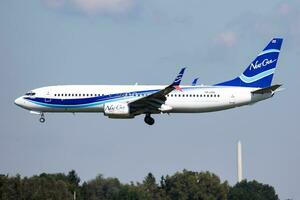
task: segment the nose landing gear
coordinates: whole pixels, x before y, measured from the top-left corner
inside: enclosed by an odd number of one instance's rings
[[[152,118],[150,114],[146,114],[145,118],[144,119],[145,123],[149,125],[153,125],[155,122],[154,118]]]
[[[40,122],[43,123],[46,121],[44,115],[44,113],[41,113],[41,117],[39,119]]]

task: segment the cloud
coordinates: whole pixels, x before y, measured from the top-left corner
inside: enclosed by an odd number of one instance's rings
[[[217,49],[220,47],[227,49],[237,46],[237,43],[243,40],[255,41],[260,40],[265,40],[266,38],[279,37],[283,37],[288,40],[291,45],[295,44],[299,44],[300,40],[300,3],[294,0],[282,2],[271,8],[269,12],[262,14],[250,12],[244,13],[226,25],[223,30],[222,30],[212,38],[211,44]]]
[[[214,43],[218,45],[224,46],[228,48],[229,48],[233,47],[236,43],[237,41],[237,37],[235,33],[231,31],[224,31],[226,32],[222,32],[217,35],[214,39]]]
[[[221,30],[211,37],[206,46],[206,51],[197,57],[201,57],[201,61],[207,65],[210,65],[218,63],[225,65],[234,63],[238,64],[238,59],[239,52],[243,52],[246,44],[248,49],[249,47],[253,47],[253,52],[259,51],[267,41],[274,37],[280,37],[284,38],[284,51],[287,52],[287,48],[290,55],[299,54],[300,52],[299,46],[300,42],[300,3],[296,0],[287,0],[269,8],[269,10],[262,13],[254,11],[250,11],[242,13],[238,16],[227,23]],[[232,58],[236,58],[233,61]]]
[[[286,3],[283,3],[279,5],[279,9],[278,9],[280,14],[285,15],[289,14],[291,11],[292,9],[290,4],[289,6],[289,4],[285,2]]]
[[[44,2],[48,7],[56,9],[70,9],[70,8],[87,15],[92,15],[103,14],[108,15],[125,14],[131,10],[134,6],[135,2],[135,0],[44,0]]]
[[[83,12],[87,14],[92,15],[100,13],[106,13],[110,14],[119,13],[123,13],[127,11],[131,8],[133,4],[133,0],[73,0],[75,6]]]

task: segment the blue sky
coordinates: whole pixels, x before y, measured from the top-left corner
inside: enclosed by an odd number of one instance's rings
[[[199,171],[211,171],[233,184],[236,180],[236,143],[239,139],[243,142],[244,165],[244,178],[257,180],[274,186],[282,199],[291,198],[296,199],[300,198],[300,193],[298,189],[300,161],[299,147],[300,139],[298,122],[299,116],[298,101],[299,97],[298,64],[300,37],[300,5],[296,0],[240,1],[206,1],[190,0],[186,1],[156,0],[149,1],[139,0],[49,0],[29,1],[3,0],[0,4],[0,83],[2,92],[1,109],[0,156],[1,162],[0,173],[30,175],[46,172],[50,173],[67,172],[74,168],[83,180],[88,180],[101,173],[107,176],[119,177],[122,182],[141,181],[148,172],[154,173],[159,180],[160,175],[170,174],[183,169]],[[189,84],[196,77],[200,77],[200,83],[211,84],[227,80],[241,73],[272,37],[283,37],[284,41],[274,82],[284,84],[285,90],[269,100],[258,104],[222,112],[203,114],[159,115],[155,117],[157,123],[153,127],[145,126],[142,115],[133,120],[110,120],[101,114],[48,114],[46,124],[38,124],[38,116],[31,115],[13,104],[14,99],[31,89],[44,86],[62,84],[164,84],[170,83],[182,66],[188,67],[182,83]]]

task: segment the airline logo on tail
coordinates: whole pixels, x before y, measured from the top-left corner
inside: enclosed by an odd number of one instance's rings
[[[264,60],[260,63],[259,64],[257,60],[254,65],[252,62],[249,69],[252,70],[252,69],[254,70],[259,68],[264,67],[275,62],[276,60],[277,62],[277,59],[271,60],[272,59],[268,60],[270,59],[266,59]]]
[[[254,87],[263,88],[268,87],[271,85],[276,66],[278,59],[281,47],[283,40],[282,38],[273,38],[263,50],[250,64],[241,75],[232,80],[217,84],[215,85],[229,86],[250,87]]]

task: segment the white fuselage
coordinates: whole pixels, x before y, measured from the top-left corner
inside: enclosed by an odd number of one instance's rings
[[[161,85],[77,85],[67,85],[63,86],[52,86],[40,88],[33,90],[27,95],[17,98],[15,103],[20,106],[31,111],[43,113],[46,112],[104,112],[104,105],[112,102],[125,103],[129,103],[135,100],[145,97],[165,88],[167,86]],[[273,93],[259,94],[253,94],[250,92],[260,88],[238,87],[214,86],[187,86],[181,85],[181,90],[174,90],[166,96],[166,100],[163,105],[169,108],[165,113],[194,113],[209,112],[223,110],[254,103],[271,97]]]

